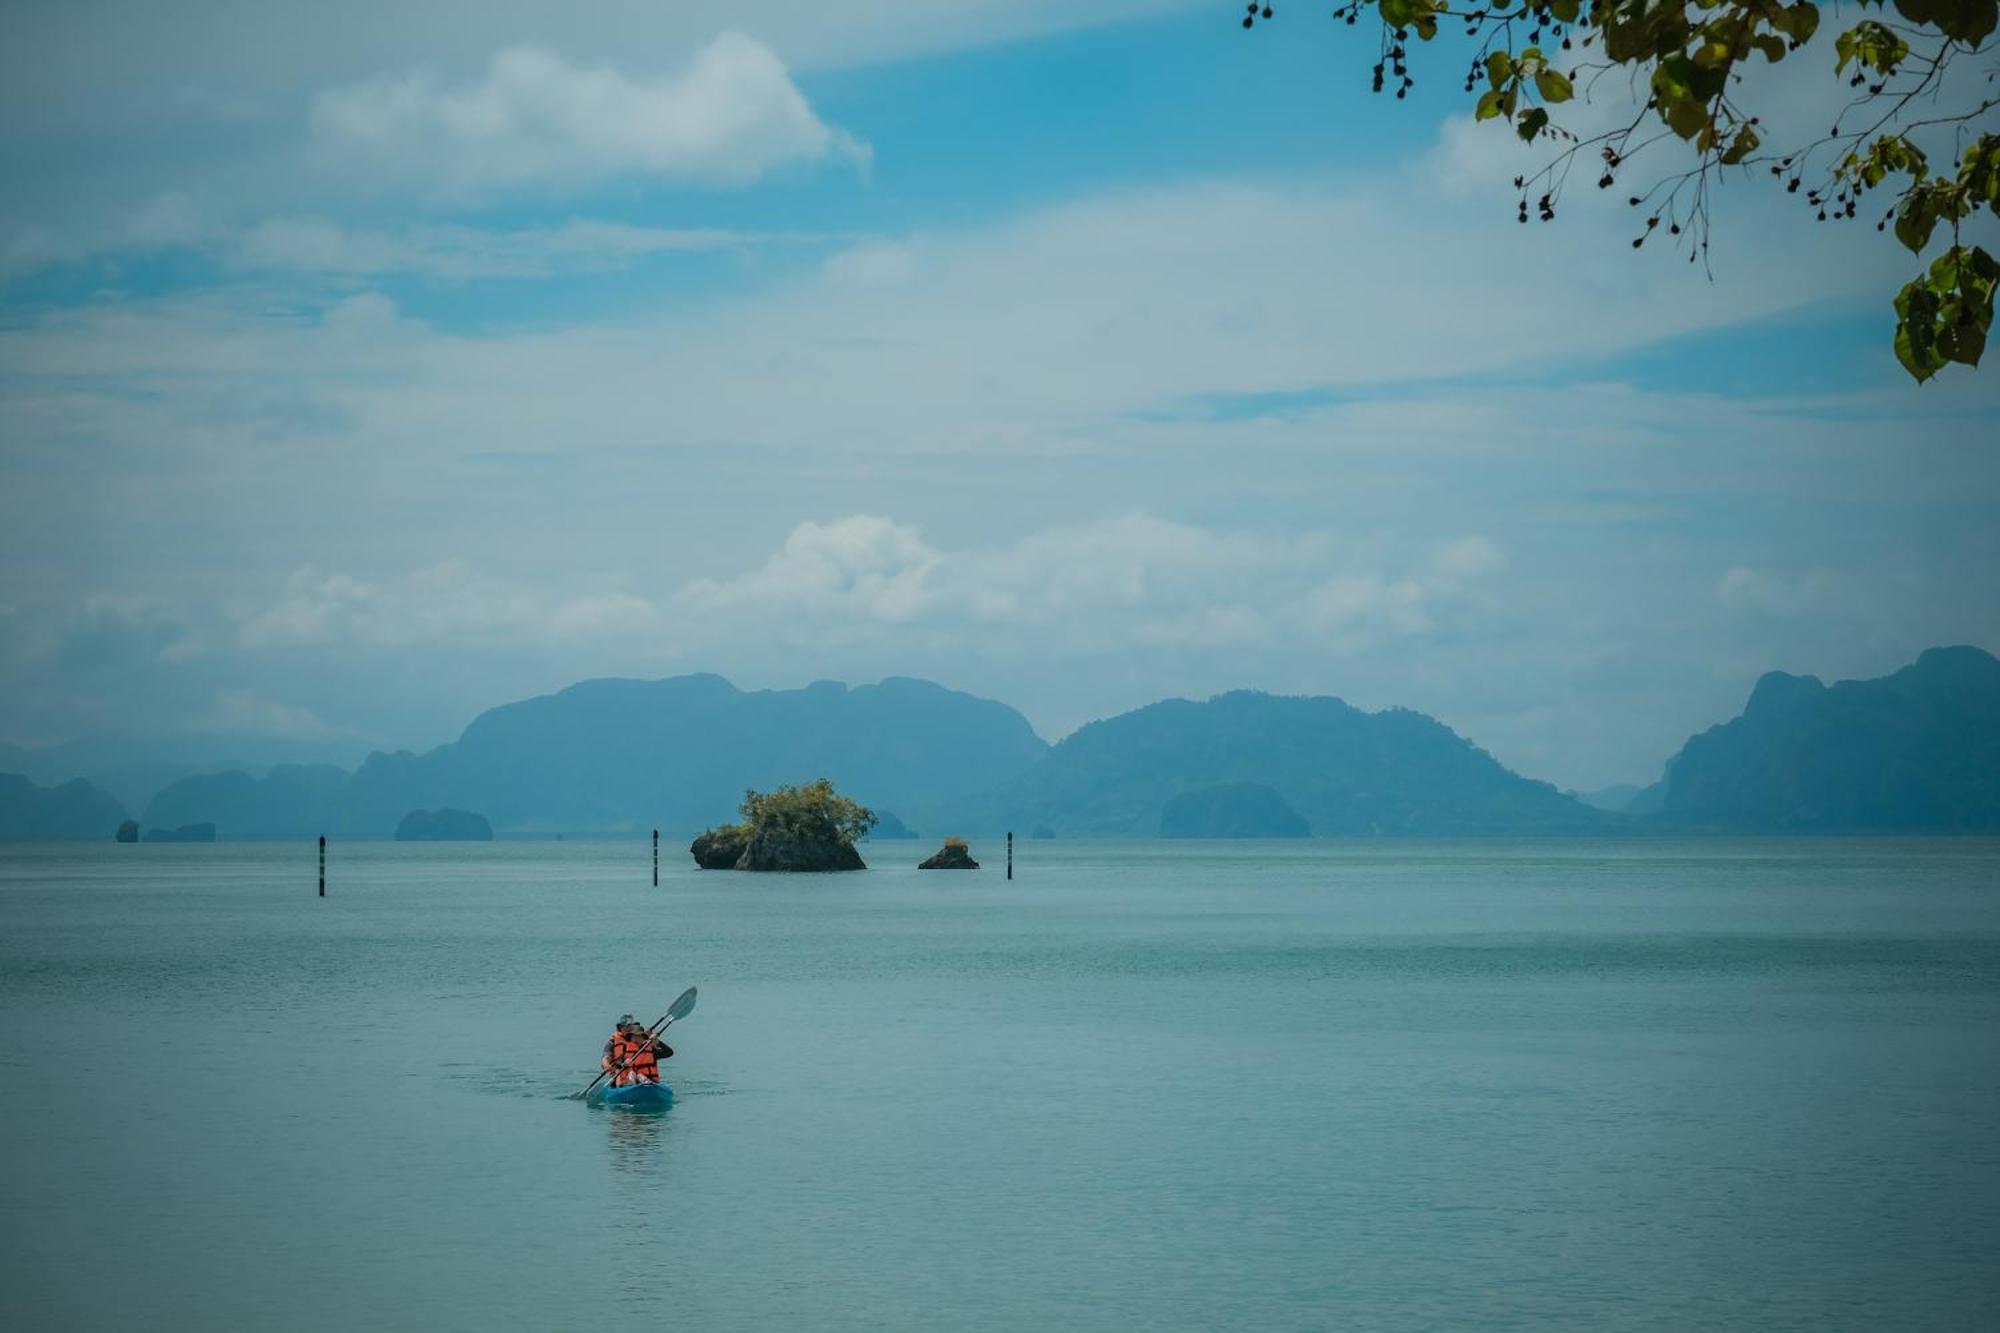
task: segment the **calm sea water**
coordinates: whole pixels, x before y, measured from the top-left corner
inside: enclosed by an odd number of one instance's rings
[[[0,1325],[12,1328],[496,1328],[644,1318],[696,1329],[1994,1329],[2000,1320],[2000,843],[1824,842],[1025,845],[1011,885],[992,845],[980,874],[916,873],[925,845],[874,844],[867,875],[788,878],[699,873],[674,854],[655,890],[642,844],[336,845],[328,899],[315,897],[310,847],[0,848]],[[612,1018],[628,1009],[652,1018],[695,982],[701,1007],[672,1033],[677,1104],[664,1115],[595,1110],[561,1098],[589,1078]]]

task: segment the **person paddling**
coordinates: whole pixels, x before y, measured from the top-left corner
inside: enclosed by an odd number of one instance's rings
[[[661,1080],[657,1061],[673,1057],[673,1049],[655,1036],[631,1014],[627,1013],[619,1018],[613,1033],[604,1048],[601,1067],[611,1075],[612,1086],[625,1086],[636,1083],[657,1083]]]

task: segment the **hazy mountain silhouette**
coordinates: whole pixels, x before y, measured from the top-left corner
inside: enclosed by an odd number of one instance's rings
[[[1567,793],[1585,804],[1597,809],[1615,813],[1622,813],[1630,810],[1635,799],[1646,789],[1638,784],[1620,783],[1588,791],[1572,790]]]
[[[1555,834],[1679,827],[1753,831],[2000,831],[2000,660],[1974,647],[1936,648],[1888,678],[1823,685],[1817,679],[1772,672],[1759,681],[1741,717],[1691,738],[1652,788],[1571,796],[1514,773],[1439,721],[1400,708],[1369,714],[1337,700],[1233,692],[1202,702],[1168,700],[1086,726],[1051,750],[1009,706],[904,677],[855,688],[828,681],[795,690],[743,692],[717,675],[590,682],[481,713],[456,741],[423,754],[375,753],[352,775],[329,765],[280,765],[260,779],[238,769],[174,781],[147,804],[142,821],[150,830],[213,822],[220,838],[389,837],[411,810],[477,810],[501,833],[664,831],[680,836],[733,819],[743,791],[827,777],[864,803],[905,814],[916,827],[975,833],[1044,829],[1062,837],[1263,834]],[[125,814],[116,799],[82,781],[46,789],[17,776],[0,778],[0,838],[110,837]],[[1625,805],[1625,815],[1590,808],[1589,801]]]
[[[1083,727],[1052,749],[1033,769],[958,809],[949,825],[979,831],[1044,825],[1060,836],[1150,837],[1158,833],[1170,804],[1178,821],[1186,807],[1176,798],[1227,784],[1260,784],[1276,793],[1317,835],[1378,834],[1582,833],[1612,827],[1616,821],[1545,784],[1519,776],[1433,718],[1398,708],[1369,714],[1331,697],[1288,697],[1237,691],[1201,702],[1168,700]]]
[[[906,677],[854,688],[827,680],[802,689],[744,692],[717,675],[699,674],[654,681],[596,680],[485,712],[456,741],[420,756],[405,752],[371,755],[337,800],[349,831],[385,837],[408,811],[448,806],[481,812],[501,831],[664,829],[683,834],[732,819],[746,786],[762,789],[824,777],[866,804],[907,811],[993,785],[1023,771],[1048,749],[1023,716],[1005,705]]]
[[[81,779],[43,788],[21,774],[0,773],[0,841],[81,840],[112,840],[127,812],[116,799]]]
[[[349,831],[346,816],[337,809],[337,801],[349,779],[349,773],[335,766],[280,764],[259,780],[238,769],[189,777],[169,784],[148,803],[140,823],[145,827],[170,829],[193,823],[212,823],[220,839],[301,838]]]
[[[1976,647],[1928,649],[1914,663],[1884,678],[1824,685],[1815,677],[1773,672],[1759,679],[1741,716],[1691,738],[1670,763],[1656,796],[1662,816],[1675,824],[1744,831],[1851,832],[1889,831],[2000,832],[2000,661]]]

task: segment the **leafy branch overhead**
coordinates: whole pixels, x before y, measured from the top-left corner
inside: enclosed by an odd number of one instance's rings
[[[1922,382],[1950,363],[1977,365],[1986,345],[2000,264],[1967,231],[2000,219],[2000,136],[1994,129],[2000,97],[1991,39],[2000,20],[2000,0],[1857,0],[1857,21],[1833,36],[1833,77],[1845,84],[1847,102],[1824,136],[1779,148],[1766,143],[1767,125],[1744,101],[1746,71],[1779,63],[1819,38],[1826,9],[1802,0],[1342,0],[1332,17],[1354,26],[1372,9],[1381,31],[1372,87],[1404,98],[1413,85],[1412,44],[1433,41],[1444,27],[1456,26],[1473,48],[1463,81],[1478,120],[1506,120],[1522,141],[1551,143],[1554,155],[1535,174],[1516,178],[1519,222],[1552,220],[1579,161],[1592,163],[1597,188],[1611,190],[1637,169],[1632,164],[1660,143],[1679,144],[1692,152],[1627,195],[1645,221],[1631,243],[1638,249],[1661,230],[1695,262],[1707,255],[1715,183],[1728,170],[1769,173],[1823,222],[1846,222],[1887,203],[1875,224],[1917,256],[1939,252],[1896,296],[1895,355]],[[1633,113],[1607,129],[1583,135],[1560,124],[1561,108],[1614,72],[1628,76],[1612,85],[1632,90]],[[1272,5],[1256,0],[1242,21],[1247,29],[1274,18]],[[1953,67],[1970,68],[1974,79],[1945,80]],[[1970,81],[1978,91],[1954,101],[1955,89]]]

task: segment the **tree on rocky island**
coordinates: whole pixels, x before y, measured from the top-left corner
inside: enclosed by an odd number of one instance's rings
[[[823,778],[810,784],[780,787],[770,792],[746,791],[740,810],[744,822],[704,831],[689,847],[701,868],[759,871],[816,871],[857,870],[867,868],[853,845],[876,824],[876,815],[866,807],[837,793],[831,781]]]
[[[971,856],[968,843],[962,838],[953,836],[945,838],[939,851],[919,864],[920,870],[957,869],[978,870],[980,864]]]
[[[1518,222],[1551,221],[1579,162],[1601,190],[1621,189],[1643,222],[1630,245],[1661,239],[1686,249],[1690,262],[1707,259],[1714,187],[1729,173],[1763,176],[1798,196],[1818,222],[1873,221],[1919,258],[1940,239],[1948,241],[1895,298],[1894,354],[1920,383],[1951,363],[1978,365],[1990,328],[2000,261],[1964,233],[2000,216],[2000,133],[1995,133],[1994,33],[2000,0],[1859,0],[1860,20],[1832,37],[1831,77],[1844,104],[1820,136],[1775,147],[1764,142],[1773,129],[1746,97],[1746,74],[1776,64],[1815,40],[1824,10],[1808,0],[1342,0],[1332,18],[1354,26],[1372,9],[1380,28],[1371,84],[1402,99],[1414,84],[1415,42],[1430,43],[1443,28],[1460,28],[1469,52],[1462,79],[1478,120],[1504,119],[1523,142],[1551,144],[1554,154],[1538,171],[1514,178]],[[1555,109],[1601,86],[1632,106],[1605,126],[1566,127]],[[1271,0],[1253,0],[1242,26],[1254,29],[1275,16]],[[1683,152],[1655,169],[1661,144]]]

